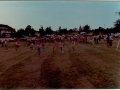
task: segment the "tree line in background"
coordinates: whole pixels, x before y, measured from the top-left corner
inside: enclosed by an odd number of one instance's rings
[[[79,29],[75,28],[73,29],[69,29],[69,30],[66,28],[61,28],[61,25],[56,31],[52,30],[51,26],[44,29],[42,25],[39,30],[40,31],[38,31],[31,27],[33,26],[29,25],[24,29],[22,29],[22,28],[18,30],[13,34],[11,35],[14,37],[30,36],[35,36],[37,34],[39,36],[43,36],[49,34],[57,34],[55,35],[69,34],[75,32],[77,32],[79,34],[81,32],[91,33],[95,34],[104,33],[102,34],[109,33],[116,33],[120,32],[120,19],[116,20],[114,23],[114,27],[112,28],[106,28],[106,29],[102,27],[97,28],[99,29],[95,29],[93,30],[92,28],[92,31],[89,25],[82,26],[84,27],[80,26]],[[115,13],[118,14],[120,17],[120,12]]]

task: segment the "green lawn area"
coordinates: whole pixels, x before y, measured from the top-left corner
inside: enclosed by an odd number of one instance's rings
[[[69,89],[99,89],[103,88],[108,89],[116,89],[120,88],[120,46],[117,51],[116,48],[118,40],[114,39],[112,47],[108,48],[107,47],[104,41],[102,40],[97,44],[92,45],[88,44],[86,44],[76,43],[75,50],[72,50],[72,46],[70,42],[65,42],[64,53],[61,53],[59,47],[56,48],[55,53],[52,53],[52,46],[48,43],[46,43],[45,48],[45,49],[41,51],[41,55],[38,57],[35,50],[32,53],[29,48],[29,47],[26,46],[25,42],[21,42],[21,47],[19,52],[16,52],[14,48],[14,44],[13,43],[9,43],[9,51],[7,52],[4,51],[4,48],[0,47],[0,58],[1,56],[0,63],[0,88],[4,88],[7,89],[11,88],[18,89],[37,89],[41,88],[46,89],[51,88],[57,88],[64,89],[62,88]]]

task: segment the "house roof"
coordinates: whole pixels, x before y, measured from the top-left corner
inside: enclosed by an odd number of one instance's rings
[[[15,29],[9,26],[10,25],[1,24],[0,23],[0,27],[5,27],[11,29]]]

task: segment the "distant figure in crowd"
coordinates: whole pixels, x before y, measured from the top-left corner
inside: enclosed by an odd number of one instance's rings
[[[108,48],[110,45],[110,35],[108,33],[106,38],[107,46]]]
[[[74,51],[75,49],[75,40],[72,41],[72,47]]]
[[[112,34],[111,36],[110,34],[110,38],[109,42],[110,46],[112,46],[113,38]]]
[[[4,41],[5,51],[8,51],[8,41],[6,40]]]
[[[96,44],[98,44],[99,39],[99,35],[95,35],[94,38],[95,45]]]
[[[94,37],[90,36],[90,43],[91,45],[94,44],[93,38]]]
[[[32,41],[30,44],[30,49],[33,53],[34,44]]]
[[[15,43],[15,50],[17,51],[21,51],[19,50],[20,46],[20,41],[18,39]]]
[[[52,46],[53,54],[55,51],[56,45],[55,41],[53,41]]]
[[[107,34],[105,34],[104,37],[104,41],[106,44],[107,40],[106,42]]]
[[[63,47],[64,49],[64,44],[62,40],[60,43],[60,49],[63,54],[64,52]]]
[[[2,47],[4,47],[4,40],[2,38],[1,41]]]
[[[36,47],[38,56],[40,56],[41,52],[41,46],[40,42],[39,42]]]
[[[44,49],[45,45],[44,40],[42,43],[42,49]]]

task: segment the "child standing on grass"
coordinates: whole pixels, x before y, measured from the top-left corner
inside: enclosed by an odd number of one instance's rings
[[[56,44],[53,40],[52,47],[53,53],[54,53],[56,46]]]
[[[72,47],[74,51],[75,49],[75,40],[72,41]]]
[[[106,40],[107,42],[107,47],[111,46],[110,45],[109,41],[110,43],[110,37],[108,33]]]
[[[60,43],[60,49],[62,53],[64,53],[63,46],[64,48],[64,44],[62,40]]]
[[[4,41],[5,40],[1,39],[2,47],[4,47]]]
[[[7,40],[4,41],[5,51],[8,51],[8,44]]]
[[[30,44],[30,50],[33,52],[34,45],[32,41]]]
[[[114,36],[110,35],[109,45],[112,46],[113,38],[113,37]]]
[[[20,45],[20,41],[18,39],[15,43],[15,47],[16,51],[19,51]]]
[[[36,49],[37,49],[37,53],[39,57],[41,52],[41,47],[40,43],[38,43]]]
[[[93,38],[94,37],[90,36],[90,43],[91,45],[94,44]]]

